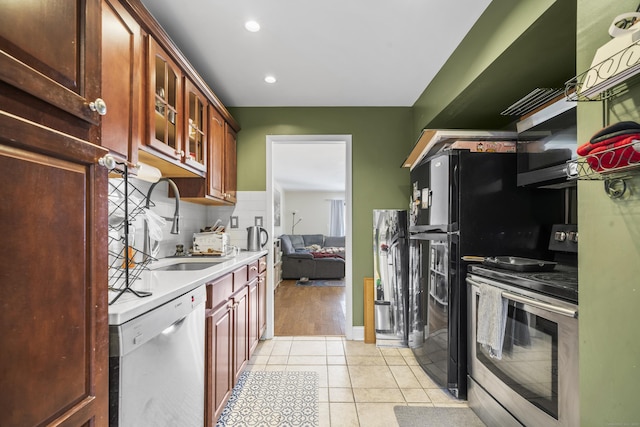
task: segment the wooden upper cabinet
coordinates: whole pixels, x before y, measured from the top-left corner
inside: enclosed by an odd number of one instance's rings
[[[3,328],[0,358],[0,426],[108,426],[108,391],[107,214],[107,170],[97,163],[108,151],[99,146],[100,115],[88,106],[100,96],[100,20],[101,0],[2,1],[0,16],[0,178],[5,184],[0,187],[0,233],[4,244],[11,248],[11,256],[0,260],[3,306],[0,312],[0,324]]]
[[[207,127],[208,123],[208,102],[205,97],[188,78],[185,78],[184,92],[185,112],[185,151],[184,162],[195,169],[206,172],[207,161],[208,143]]]
[[[159,152],[176,161],[180,162],[184,154],[182,143],[182,127],[181,123],[183,111],[182,104],[182,90],[181,86],[182,76],[180,69],[171,58],[153,38],[149,36],[148,57],[148,70],[149,76],[148,101],[149,111],[147,144]]]
[[[226,131],[225,136],[225,154],[224,177],[224,197],[226,201],[235,204],[237,200],[237,133],[227,122],[225,126]]]
[[[208,138],[206,161],[206,178],[175,178],[174,181],[178,187],[182,199],[196,203],[214,205],[227,205],[236,203],[236,132],[223,118],[222,114],[210,104],[207,109],[209,118],[207,131]]]
[[[224,179],[225,147],[225,136],[226,128],[225,122],[221,114],[214,108],[210,108],[209,117],[209,138],[210,140],[209,145],[210,153],[208,157],[208,174],[207,178],[208,184],[208,195],[217,199],[224,200]]]
[[[206,173],[207,146],[208,142],[207,130],[208,122],[207,118],[208,100],[176,63],[173,58],[153,37],[149,36],[148,53],[148,134],[145,140],[145,149],[139,153],[139,159],[160,169],[165,177],[179,178],[204,177]]]
[[[99,115],[88,106],[99,97],[100,83],[99,61],[100,41],[100,2],[96,0],[50,0],[44,1],[24,0],[22,1],[4,2],[0,14],[0,80],[9,84],[92,125],[99,124]],[[60,127],[64,128],[64,122],[60,121]]]
[[[102,0],[102,96],[108,108],[108,113],[102,118],[101,137],[101,145],[109,149],[112,154],[120,160],[127,161],[131,167],[138,163],[138,148],[142,139],[143,110],[141,105],[143,84],[142,64],[143,60],[143,33],[138,23],[123,7],[118,0]]]

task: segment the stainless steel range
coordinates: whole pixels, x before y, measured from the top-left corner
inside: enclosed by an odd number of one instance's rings
[[[578,320],[577,227],[569,225],[555,225],[549,240],[549,248],[556,255],[550,271],[535,271],[535,263],[498,263],[486,262],[482,265],[471,265],[467,276],[468,292],[468,326],[469,330],[468,359],[469,404],[487,425],[564,426],[579,426],[578,371]],[[502,299],[503,321],[500,325],[504,330],[500,358],[485,345],[477,342],[477,326],[487,314],[478,309],[484,292],[488,295],[497,289]],[[540,269],[549,270],[543,261]]]

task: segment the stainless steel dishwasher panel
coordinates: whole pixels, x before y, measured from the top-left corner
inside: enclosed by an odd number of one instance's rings
[[[110,358],[110,427],[204,426],[204,353],[205,315],[204,304],[206,295],[204,287],[200,287],[122,325],[111,327]]]

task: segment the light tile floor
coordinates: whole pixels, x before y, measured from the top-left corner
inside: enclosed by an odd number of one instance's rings
[[[393,408],[398,405],[468,407],[467,402],[456,399],[435,384],[417,363],[410,349],[378,348],[373,344],[365,344],[361,341],[349,341],[342,337],[311,336],[307,337],[278,337],[260,342],[247,368],[251,370],[283,370],[316,371],[319,375],[320,427],[371,427],[380,426],[389,427],[398,426]]]

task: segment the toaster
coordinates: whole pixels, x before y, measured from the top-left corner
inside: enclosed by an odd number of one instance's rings
[[[226,233],[216,232],[201,232],[199,233],[194,233],[193,238],[193,254],[218,254],[222,255],[226,254],[229,242],[229,237]]]

